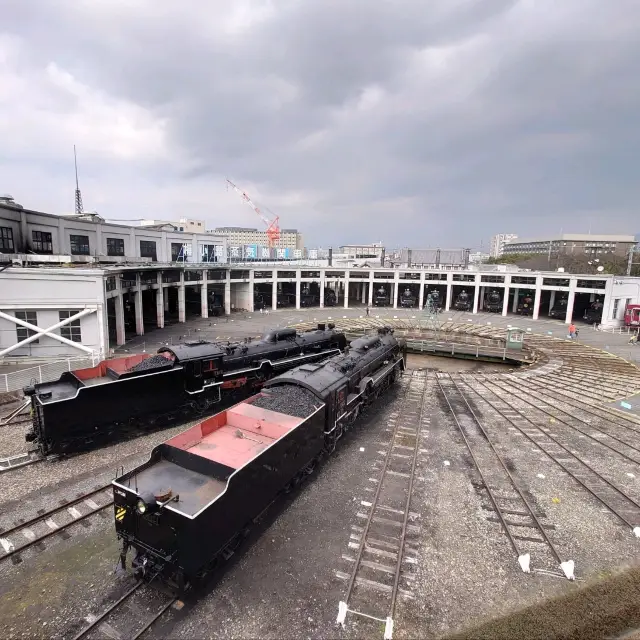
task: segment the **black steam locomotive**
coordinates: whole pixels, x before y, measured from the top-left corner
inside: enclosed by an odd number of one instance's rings
[[[471,308],[472,300],[468,293],[464,289],[457,297],[454,304],[454,308],[459,311],[469,311]]]
[[[373,301],[375,306],[383,307],[389,305],[389,294],[384,286],[380,286],[375,292]]]
[[[254,521],[281,493],[291,490],[311,472],[321,459],[334,451],[337,443],[365,407],[389,388],[404,367],[405,345],[393,336],[390,329],[384,328],[376,335],[354,340],[345,354],[333,357],[319,364],[305,364],[267,382],[262,392],[210,418],[153,449],[149,461],[113,481],[116,532],[122,543],[121,564],[125,569],[127,553],[132,547],[136,553],[131,565],[137,578],[151,580],[156,576],[180,594],[194,586],[237,546]]]
[[[402,308],[410,308],[416,306],[416,297],[413,293],[410,287],[406,287],[401,296],[400,303]]]
[[[529,316],[533,314],[534,301],[533,297],[529,294],[524,294],[519,300],[516,308],[516,312],[521,315],[525,316]]]
[[[586,322],[593,324],[601,322],[603,313],[603,304],[600,300],[596,300],[592,303],[591,303],[584,313],[583,318]]]
[[[494,289],[487,293],[485,297],[485,308],[488,312],[492,312],[497,313],[502,311],[503,304],[502,297],[499,291]]]
[[[337,302],[337,298],[336,294],[334,290],[330,288],[325,288],[324,295],[324,306],[336,306]]]
[[[564,320],[566,317],[567,308],[568,304],[568,299],[566,296],[555,301],[551,309],[549,310],[548,315],[551,318],[556,318]]]
[[[337,332],[331,323],[327,328],[322,324],[315,330],[299,334],[293,329],[278,329],[268,332],[261,340],[223,344],[201,341],[160,348],[157,355],[143,354],[100,362],[96,367],[63,373],[58,381],[38,384],[25,388],[24,393],[30,397],[34,429],[25,436],[28,442],[36,441],[43,455],[71,453],[115,435],[123,434],[132,427],[148,429],[167,425],[179,418],[185,419],[207,413],[220,402],[235,402],[253,392],[271,377],[306,362],[314,362],[340,353],[347,343],[344,333]]]
[[[428,292],[426,299],[431,301],[430,304],[433,312],[438,313],[442,310],[442,302],[439,291],[437,289],[433,289]]]

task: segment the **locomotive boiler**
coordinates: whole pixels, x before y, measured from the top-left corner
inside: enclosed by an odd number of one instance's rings
[[[555,301],[552,307],[549,311],[548,316],[551,318],[556,318],[564,320],[566,317],[567,308],[568,304],[568,299],[565,295],[559,299]]]
[[[387,328],[381,328],[377,335],[354,339],[346,353],[318,363],[305,364],[268,381],[261,392],[189,429],[154,448],[147,462],[116,479],[113,486],[116,533],[122,544],[121,562],[124,569],[129,550],[134,549],[132,567],[137,578],[151,580],[156,576],[180,594],[194,586],[237,546],[254,521],[278,496],[299,484],[323,458],[331,454],[362,410],[390,387],[404,368],[405,345]]]
[[[430,305],[434,313],[440,312],[442,308],[442,302],[439,291],[437,289],[433,289],[429,291],[426,298]]]
[[[412,291],[410,287],[406,287],[402,293],[400,303],[402,308],[410,308],[416,306],[416,298]]]
[[[380,286],[379,288],[375,290],[374,297],[374,305],[382,307],[389,305],[389,295],[386,288],[384,286]]]
[[[601,322],[602,318],[603,310],[603,304],[600,300],[596,300],[590,304],[585,311],[583,317],[584,320],[589,323],[597,323]]]
[[[525,316],[529,316],[533,314],[534,299],[532,295],[528,294],[524,294],[519,300],[516,308],[516,312],[521,315]]]
[[[200,341],[159,348],[157,355],[143,354],[104,361],[93,367],[63,373],[59,380],[24,388],[25,395],[30,396],[33,421],[32,429],[26,436],[27,441],[36,442],[42,455],[72,453],[116,435],[132,432],[134,427],[148,429],[164,426],[176,420],[205,414],[223,402],[236,401],[252,393],[271,377],[306,362],[314,362],[340,353],[347,343],[344,333],[336,331],[333,324],[321,325],[315,330],[299,334],[293,329],[276,329],[266,333],[261,340],[225,344]]]
[[[459,311],[469,311],[471,308],[472,300],[468,293],[464,289],[457,297],[454,304],[454,308]]]
[[[487,293],[485,297],[485,309],[489,312],[497,313],[502,311],[503,304],[502,297],[499,291],[494,289]]]

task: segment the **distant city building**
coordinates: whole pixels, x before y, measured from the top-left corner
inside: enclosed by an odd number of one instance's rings
[[[245,246],[268,247],[268,239],[266,231],[261,231],[255,228],[236,227],[231,226],[227,227],[219,227],[213,230],[214,234],[225,236],[229,245],[238,247]],[[277,244],[278,248],[294,250],[300,250],[304,248],[303,239],[302,234],[296,229],[281,229],[280,234],[280,238]]]
[[[492,237],[491,242],[490,253],[490,257],[497,258],[502,256],[503,247],[505,243],[514,240],[518,237],[516,234],[497,234]]]
[[[635,244],[635,239],[633,235],[606,235],[584,234],[562,234],[546,238],[524,239],[513,240],[504,244],[502,250],[502,255],[525,254],[541,254],[586,256],[611,256],[626,257]]]
[[[491,256],[490,254],[479,251],[469,253],[469,262],[472,264],[481,264],[487,262]]]
[[[384,257],[385,249],[382,243],[375,243],[371,244],[350,244],[339,247],[338,252],[346,257],[346,259],[354,260],[365,259],[379,260]]]
[[[391,266],[410,267],[436,268],[453,269],[464,269],[468,267],[469,263],[469,249],[414,249],[404,248],[390,257]]]
[[[140,221],[140,226],[161,227],[168,225],[175,227],[175,230],[190,233],[206,233],[206,226],[205,221],[186,218],[181,218],[177,221],[143,220]]]

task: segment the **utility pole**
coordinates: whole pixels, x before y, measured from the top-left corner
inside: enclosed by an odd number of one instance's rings
[[[75,211],[76,215],[81,215],[83,212],[83,204],[82,199],[81,192],[79,188],[78,175],[77,164],[76,147],[74,144],[74,153],[75,175],[76,179],[75,202]]]

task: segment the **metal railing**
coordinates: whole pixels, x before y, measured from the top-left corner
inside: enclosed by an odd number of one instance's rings
[[[7,392],[18,391],[31,384],[46,382],[50,382],[58,379],[63,372],[78,369],[95,366],[101,361],[101,357],[97,355],[84,357],[72,358],[50,362],[0,375],[0,393]]]

